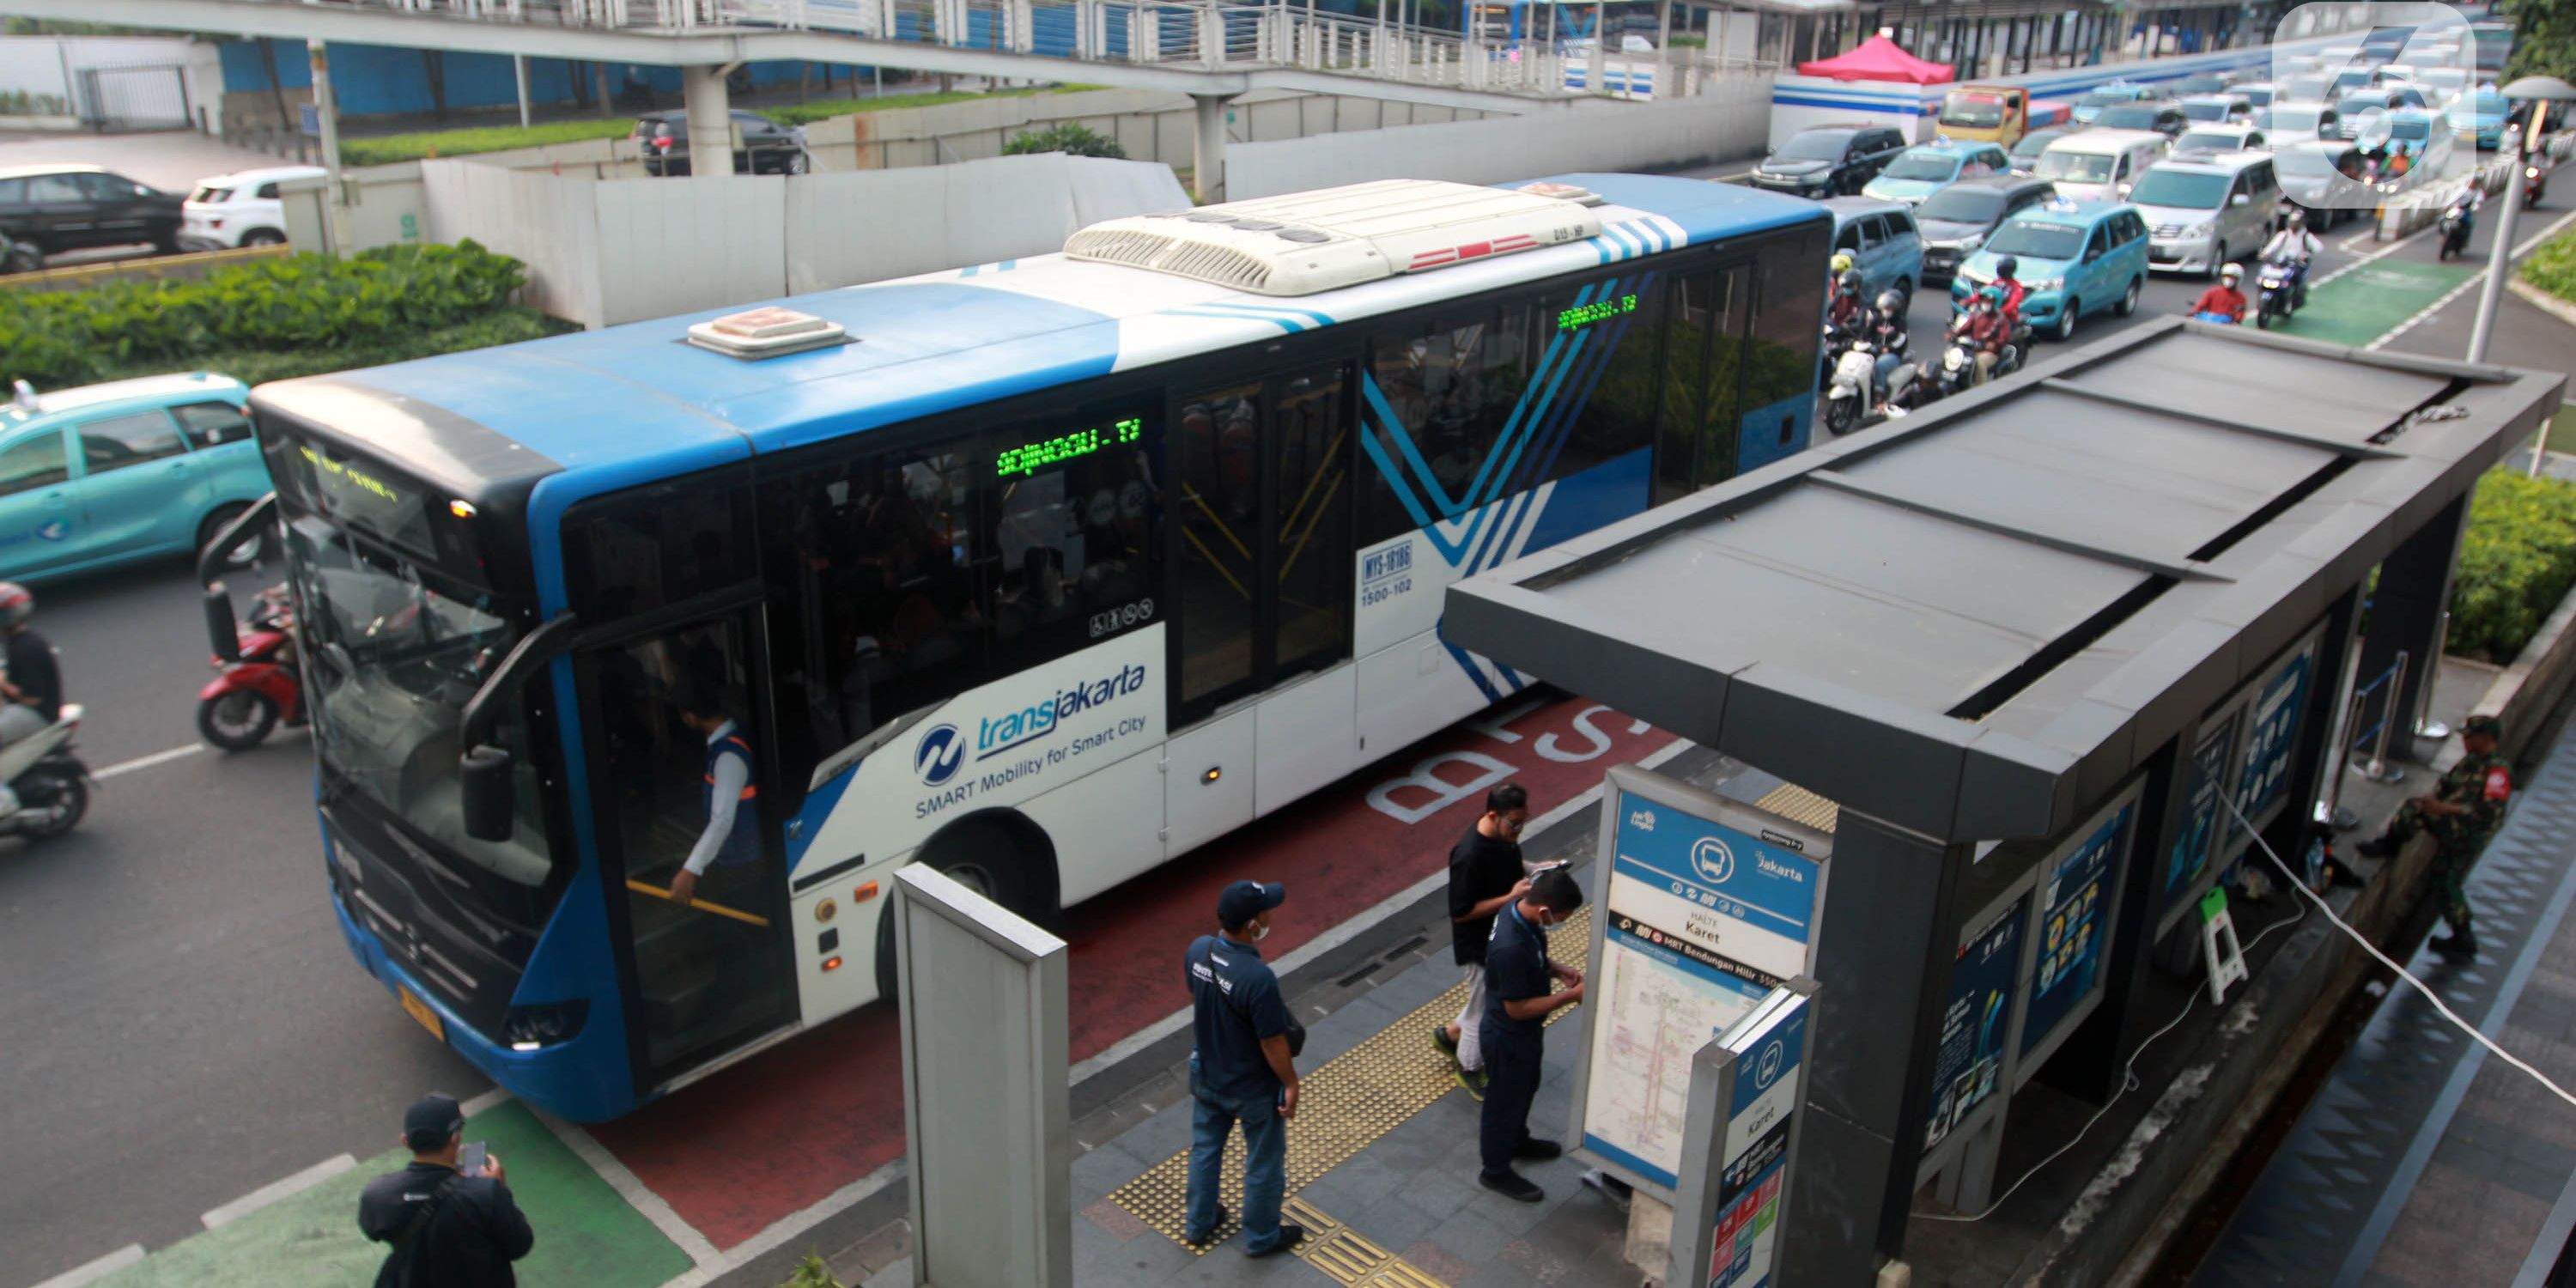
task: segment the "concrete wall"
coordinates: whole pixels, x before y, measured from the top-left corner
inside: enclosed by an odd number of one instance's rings
[[[1235,200],[1386,178],[1440,179],[1481,184],[1568,171],[1611,171],[1668,168],[1743,154],[1761,147],[1770,87],[1769,78],[1746,76],[1715,83],[1704,96],[1654,103],[1596,103],[1524,117],[1336,134],[1229,147],[1224,192]]]
[[[32,107],[53,106],[56,114],[69,115],[77,113],[78,72],[98,68],[180,66],[189,104],[204,108],[207,126],[215,129],[222,89],[217,46],[175,37],[0,36],[0,98],[26,94]],[[0,123],[14,118],[0,115]]]
[[[680,181],[596,178],[489,166],[474,160],[425,160],[409,178],[390,166],[372,174],[351,219],[357,245],[383,244],[414,200],[423,236],[438,241],[474,240],[528,264],[528,301],[548,313],[594,327],[739,304],[922,272],[1056,251],[1070,231],[1098,220],[1189,205],[1168,166],[1045,154],[933,167],[801,176],[738,176]]]

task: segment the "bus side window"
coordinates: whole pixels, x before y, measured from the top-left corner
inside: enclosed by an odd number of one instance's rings
[[[1652,445],[1660,379],[1665,273],[1634,273],[1589,284],[1590,290],[1541,297],[1537,319],[1543,333],[1538,348],[1545,353],[1552,344],[1565,349],[1556,359],[1570,371],[1558,395],[1559,399],[1585,398],[1562,442],[1539,441],[1515,471],[1517,482],[1531,483],[1566,478]]]
[[[1162,519],[1159,410],[1124,406],[1081,415],[1018,423],[986,436],[976,468],[994,490],[986,512],[995,527],[988,545],[998,557],[994,606],[996,672],[1037,665],[1157,620],[1161,568],[1153,536]]]
[[[752,578],[750,492],[739,475],[730,473],[644,487],[579,509],[566,526],[573,531],[566,545],[567,582],[573,606],[589,624],[659,608]]]
[[[1501,437],[1528,385],[1528,307],[1524,301],[1506,301],[1476,310],[1440,315],[1425,328],[1381,331],[1372,337],[1370,374],[1378,397],[1362,401],[1369,430],[1398,476],[1390,480],[1382,467],[1368,470],[1370,485],[1363,498],[1362,542],[1377,541],[1420,526],[1407,495],[1429,520],[1437,521],[1470,512],[1504,494],[1499,469],[1487,470],[1488,457],[1510,448]],[[1397,421],[1389,426],[1375,404],[1381,400]]]

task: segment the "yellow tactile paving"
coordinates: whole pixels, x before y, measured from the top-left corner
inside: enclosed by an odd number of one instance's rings
[[[1310,1232],[1298,1255],[1341,1283],[1382,1288],[1439,1288],[1439,1281],[1389,1253],[1294,1194],[1457,1087],[1448,1066],[1426,1039],[1430,1026],[1454,1018],[1465,997],[1463,981],[1349,1051],[1302,1075],[1299,1114],[1288,1123],[1285,1219],[1306,1227]],[[1110,1198],[1153,1230],[1179,1243],[1184,1239],[1187,1156],[1183,1150],[1113,1192]],[[1580,970],[1586,967],[1591,910],[1585,908],[1550,936],[1551,958]],[[1240,1212],[1243,1138],[1230,1135],[1219,1185],[1228,1212]],[[1206,1245],[1190,1246],[1197,1254],[1228,1241],[1241,1227],[1232,1215]],[[1574,1012],[1563,1007],[1549,1016],[1550,1025]]]
[[[1756,802],[1756,807],[1830,834],[1835,831],[1838,820],[1838,804],[1795,785],[1782,784]]]

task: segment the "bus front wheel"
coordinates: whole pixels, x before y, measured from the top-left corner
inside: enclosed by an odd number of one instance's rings
[[[1000,813],[991,816],[963,819],[945,828],[921,849],[914,862],[929,865],[972,891],[1040,925],[1056,930],[1058,912],[1051,860],[1044,835],[1024,819]],[[894,925],[890,914],[880,916],[876,947],[879,997],[893,1001],[897,992]]]

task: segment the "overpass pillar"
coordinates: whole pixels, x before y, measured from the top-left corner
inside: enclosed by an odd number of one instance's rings
[[[1226,139],[1226,95],[1193,95],[1196,127],[1193,154],[1193,177],[1194,195],[1201,205],[1224,200],[1224,158]]]
[[[732,175],[732,136],[726,68],[721,65],[683,67],[683,105],[686,112],[691,177]]]
[[[308,39],[308,61],[312,96],[318,127],[318,144],[326,177],[324,209],[326,244],[322,249],[328,254],[340,255],[351,254],[342,181],[335,96],[331,82],[327,44],[320,39]]]

